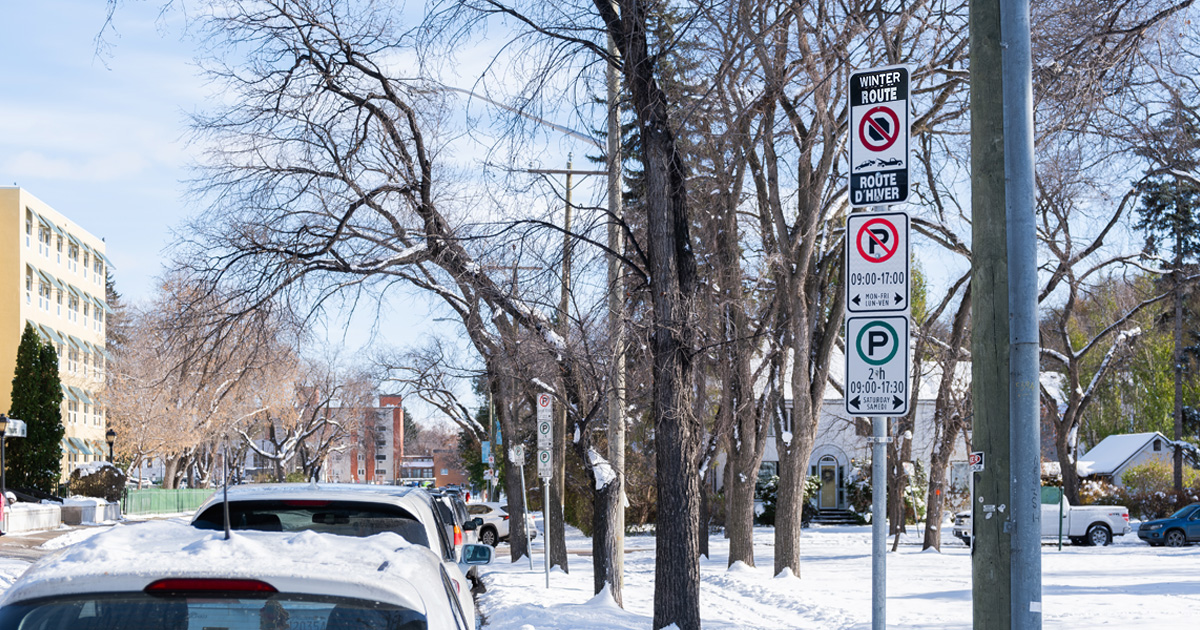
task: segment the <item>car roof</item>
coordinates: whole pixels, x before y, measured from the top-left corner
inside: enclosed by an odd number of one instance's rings
[[[154,581],[165,578],[209,578],[254,579],[267,582],[281,592],[342,596],[406,606],[428,616],[450,615],[439,606],[430,607],[420,587],[441,589],[440,558],[424,546],[410,544],[397,534],[387,533],[361,539],[308,531],[292,533],[237,531],[226,541],[223,532],[197,529],[178,521],[159,521],[118,526],[36,561],[3,595],[0,605],[49,596],[140,591]]]
[[[359,501],[378,503],[387,503],[423,512],[415,515],[422,519],[425,515],[423,508],[429,509],[430,503],[429,495],[422,490],[410,487],[358,484],[314,483],[282,483],[278,484],[258,484],[231,486],[228,490],[228,501],[271,500],[304,500]],[[197,514],[224,500],[224,491],[218,490],[197,510]]]
[[[427,538],[431,547],[444,545],[440,537],[439,529],[440,517],[435,514],[432,497],[422,489],[412,487],[368,484],[320,483],[272,483],[231,486],[228,490],[228,499],[231,503],[245,501],[302,500],[355,501],[395,505],[409,511],[425,525]],[[195,512],[192,518],[193,523],[204,511],[224,501],[224,493],[220,489]]]

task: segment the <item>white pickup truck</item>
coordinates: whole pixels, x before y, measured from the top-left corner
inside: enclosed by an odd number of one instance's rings
[[[1074,506],[1054,487],[1042,487],[1041,528],[1043,538],[1058,538],[1060,531],[1060,511],[1061,515],[1061,535],[1073,544],[1106,546],[1111,543],[1114,536],[1120,536],[1131,532],[1128,509],[1123,506]],[[972,520],[970,511],[956,513],[953,534],[969,546],[972,538]]]

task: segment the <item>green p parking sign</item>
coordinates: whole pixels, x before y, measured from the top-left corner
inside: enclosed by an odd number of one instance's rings
[[[909,410],[909,324],[906,315],[893,316],[851,317],[846,318],[846,338],[848,345],[846,357],[845,406],[847,413],[856,416],[902,416]]]

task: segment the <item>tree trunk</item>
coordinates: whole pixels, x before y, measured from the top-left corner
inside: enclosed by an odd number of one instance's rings
[[[169,456],[164,458],[164,469],[162,483],[162,489],[174,489],[178,488],[179,469],[183,456]]]
[[[614,563],[599,561],[624,551],[616,549],[619,540],[616,534],[623,526],[616,518],[618,512],[616,507],[621,496],[620,485],[614,480],[595,492],[593,510],[593,558],[597,560],[594,567],[594,593],[600,593],[607,586],[616,582],[613,572],[616,568]],[[610,589],[610,594],[619,607],[623,605],[621,589]]]
[[[1173,450],[1173,486],[1176,494],[1182,497],[1183,487],[1183,463],[1182,450],[1180,443],[1183,438],[1183,423],[1182,419],[1183,399],[1182,383],[1183,379],[1183,323],[1182,290],[1179,280],[1182,273],[1182,258],[1177,250],[1175,268],[1172,273],[1174,280],[1174,349],[1173,353],[1174,367],[1174,438],[1175,444]]]
[[[729,466],[734,469],[730,484],[726,489],[728,500],[728,508],[726,516],[726,528],[729,538],[729,550],[728,565],[740,561],[750,566],[755,566],[753,547],[754,503],[756,474],[752,480],[747,479],[744,466],[737,466],[736,449],[732,449]]]
[[[1061,417],[1056,423],[1056,449],[1060,466],[1064,494],[1073,505],[1080,505],[1079,494],[1080,485],[1078,474],[1075,465],[1075,454],[1069,439],[1070,429],[1064,428],[1065,422]]]
[[[511,457],[504,457],[502,463],[505,468],[505,488],[508,503],[510,562],[515,563],[523,557],[530,555],[525,527],[527,510],[526,497],[522,483],[522,466],[513,465]],[[489,368],[494,400],[501,402],[495,406],[504,443],[510,446],[519,443],[515,409],[518,404],[516,395],[507,384],[512,382],[500,377],[495,376],[496,372]],[[526,460],[530,460],[537,454],[526,452]]]
[[[649,9],[642,0],[620,0],[619,15],[608,2],[597,0],[596,7],[605,18],[625,61],[622,67],[641,134],[646,185],[644,198],[652,312],[650,343],[652,360],[652,393],[657,474],[656,561],[653,629],[675,625],[680,630],[699,630],[698,491],[698,428],[690,405],[692,334],[691,310],[685,303],[685,296],[693,296],[696,283],[695,259],[689,233],[686,181],[682,159],[669,123],[666,97],[656,80],[657,64],[648,47]]]

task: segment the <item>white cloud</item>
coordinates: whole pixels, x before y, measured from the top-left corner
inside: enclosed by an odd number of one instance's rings
[[[0,171],[18,180],[29,177],[43,178],[49,180],[84,182],[104,182],[133,177],[141,173],[149,166],[149,162],[139,153],[128,151],[108,153],[84,158],[51,157],[36,151],[25,151],[0,161]]]

